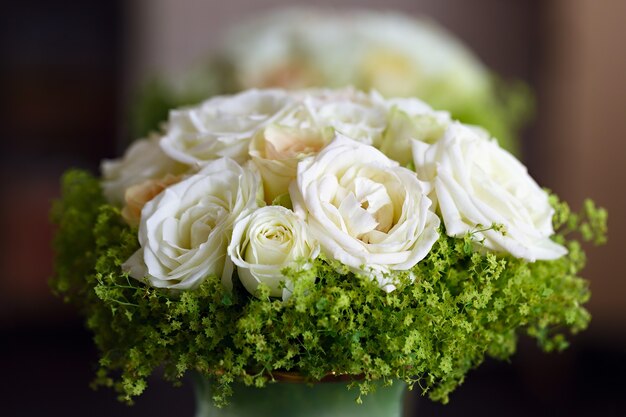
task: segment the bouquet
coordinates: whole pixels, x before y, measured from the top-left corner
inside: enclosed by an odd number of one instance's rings
[[[607,213],[587,200],[581,213],[576,214],[531,178],[525,167],[482,128],[466,125],[414,98],[387,98],[354,90],[295,90],[265,89],[215,97],[194,106],[172,110],[162,131],[135,142],[120,159],[102,162],[102,179],[82,171],[69,171],[63,179],[63,196],[53,207],[53,218],[59,227],[55,242],[57,253],[54,289],[81,309],[101,354],[95,384],[114,387],[126,401],[144,391],[147,377],[162,365],[165,378],[176,381],[191,370],[215,381],[215,402],[226,404],[234,380],[261,387],[286,370],[312,382],[331,374],[352,377],[365,395],[376,381],[386,384],[400,379],[442,402],[486,356],[504,359],[514,354],[518,334],[527,333],[547,352],[566,348],[565,333],[582,331],[591,319],[583,304],[589,299],[588,282],[577,275],[585,263],[584,251],[570,233],[578,231],[582,240],[604,242]]]
[[[169,108],[196,103],[205,97],[255,88],[279,87],[284,88],[325,87],[339,88],[351,85],[366,91],[373,89],[388,97],[419,97],[435,108],[448,110],[456,119],[484,127],[509,150],[517,152],[516,134],[530,114],[532,98],[528,88],[521,82],[504,82],[487,69],[473,53],[451,34],[431,20],[412,18],[401,14],[353,10],[344,12],[309,9],[289,9],[268,14],[237,25],[225,35],[220,47],[193,69],[168,81],[161,79],[149,83],[140,94],[139,105],[134,108],[137,135],[143,135],[167,118]]]

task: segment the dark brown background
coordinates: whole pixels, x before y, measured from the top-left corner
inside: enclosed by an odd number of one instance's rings
[[[177,390],[155,379],[133,409],[116,403],[110,391],[91,392],[88,387],[96,357],[88,335],[74,312],[49,294],[46,282],[51,273],[52,256],[48,245],[52,234],[46,215],[51,201],[58,193],[58,176],[71,165],[97,170],[99,159],[118,155],[122,144],[127,141],[126,118],[130,94],[134,87],[154,73],[175,74],[197,59],[199,53],[219,43],[219,33],[241,18],[292,2],[261,0],[206,1],[143,0],[61,1],[21,0],[4,5],[0,18],[0,262],[0,364],[2,387],[1,415],[115,416],[120,415],[193,415],[193,396],[189,385]],[[591,280],[593,296],[589,306],[594,318],[589,330],[575,338],[572,349],[561,355],[542,355],[530,340],[523,339],[511,365],[489,361],[471,374],[446,407],[421,399],[417,406],[420,416],[503,415],[626,416],[626,284],[624,273],[626,214],[626,70],[626,2],[619,0],[442,0],[321,1],[315,4],[345,8],[351,5],[404,11],[414,15],[430,15],[464,40],[490,67],[506,77],[518,77],[532,84],[538,99],[537,121],[524,133],[524,159],[534,177],[577,207],[587,195],[609,209],[609,244],[601,249],[590,248],[586,276]]]

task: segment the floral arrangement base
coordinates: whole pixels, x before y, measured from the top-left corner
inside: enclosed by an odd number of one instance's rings
[[[586,328],[591,315],[583,306],[589,298],[588,282],[578,275],[586,260],[580,241],[605,242],[607,213],[588,200],[579,214],[535,183],[524,165],[499,146],[486,130],[464,124],[414,98],[386,98],[353,90],[266,90],[212,98],[196,106],[173,110],[162,131],[134,143],[120,159],[103,161],[101,179],[83,171],[70,171],[63,180],[63,197],[53,207],[52,218],[59,228],[54,244],[57,254],[53,290],[83,311],[101,354],[95,384],[115,388],[126,402],[145,391],[148,376],[162,366],[166,380],[179,380],[192,368],[217,379],[217,384],[201,385],[200,414],[298,416],[399,415],[401,392],[383,387],[371,394],[371,381],[391,376],[419,386],[431,399],[442,402],[486,356],[505,360],[514,353],[518,334],[529,334],[547,351],[566,349],[565,329],[575,333]],[[273,384],[268,377],[293,369],[307,376],[349,372],[363,375],[358,392],[340,384]],[[212,408],[211,403],[233,405],[223,411]],[[266,389],[234,386],[236,380]],[[355,404],[361,394],[365,406]]]
[[[362,397],[362,403],[357,403],[359,388],[348,389],[349,381],[319,382],[311,385],[301,382],[282,382],[268,383],[263,389],[241,383],[232,383],[233,393],[227,406],[219,408],[214,405],[213,396],[213,380],[195,375],[196,399],[196,417],[246,417],[250,416],[261,417],[267,416],[278,417],[284,416],[297,417],[401,417],[403,410],[403,398],[406,391],[406,383],[397,380],[390,386],[382,386],[382,382],[375,382],[376,390]]]

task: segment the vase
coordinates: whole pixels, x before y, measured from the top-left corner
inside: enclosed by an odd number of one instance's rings
[[[349,381],[335,379],[308,385],[302,381],[290,379],[267,383],[265,387],[259,388],[241,383],[233,383],[233,394],[227,406],[219,408],[213,404],[212,395],[213,380],[196,375],[195,379],[196,403],[196,417],[358,417],[401,417],[403,412],[403,398],[406,391],[406,384],[402,381],[396,381],[390,386],[383,386],[382,382],[373,382],[377,390],[361,397],[363,403],[357,404],[356,400],[359,394],[358,386],[348,390]]]

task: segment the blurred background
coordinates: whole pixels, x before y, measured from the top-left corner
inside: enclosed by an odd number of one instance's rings
[[[155,74],[175,76],[219,44],[220,34],[239,21],[265,11],[306,1],[234,0],[227,2],[192,0],[116,0],[70,1],[23,0],[6,3],[0,16],[0,216],[0,315],[2,391],[0,414],[10,416],[59,415],[70,416],[193,415],[193,393],[189,383],[178,389],[155,378],[133,409],[116,402],[113,392],[89,390],[97,355],[78,315],[49,293],[47,282],[52,273],[51,228],[47,214],[52,200],[59,194],[58,178],[69,166],[97,170],[101,158],[118,156],[129,138],[129,112],[134,90]],[[588,249],[589,264],[584,274],[590,281],[593,295],[588,307],[594,317],[588,330],[572,339],[572,347],[563,354],[542,354],[531,341],[521,338],[519,350],[510,364],[489,361],[471,374],[445,407],[410,393],[409,416],[511,415],[626,416],[626,281],[622,262],[626,249],[626,192],[622,191],[626,178],[626,27],[626,3],[622,0],[401,0],[321,1],[314,5],[343,9],[354,7],[401,11],[414,16],[429,16],[454,33],[474,51],[486,65],[505,78],[519,78],[530,84],[537,97],[535,122],[523,134],[522,155],[533,176],[577,209],[587,196],[609,210],[609,243],[605,247]]]

